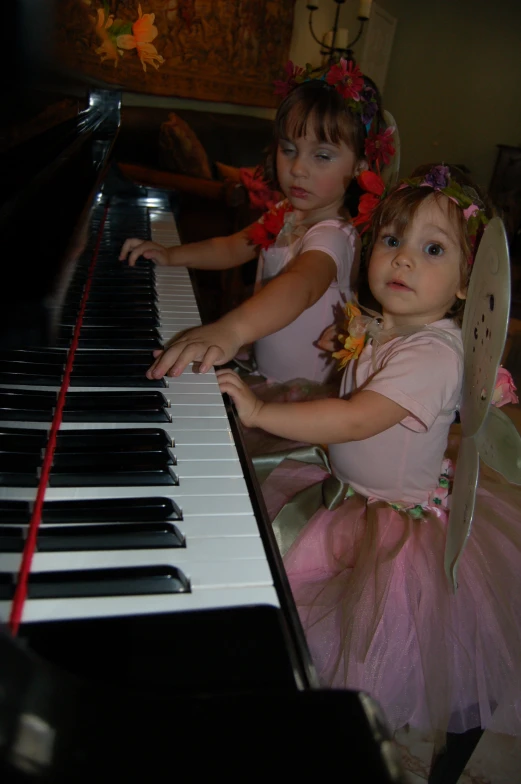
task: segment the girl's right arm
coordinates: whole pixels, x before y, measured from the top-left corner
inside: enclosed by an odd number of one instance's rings
[[[353,395],[350,399],[332,398],[299,402],[289,402],[273,403],[260,401],[238,375],[231,370],[216,370],[221,392],[231,395],[241,422],[247,427],[263,429],[267,432],[280,437],[313,444],[332,444],[364,440],[380,433],[394,426],[410,415],[408,410],[384,395],[368,390],[363,390]]]
[[[250,243],[248,237],[249,227],[229,236],[213,238],[197,242],[166,248],[152,241],[147,241],[137,238],[129,238],[124,242],[119,257],[121,261],[127,260],[129,266],[134,266],[139,257],[154,261],[157,265],[166,266],[181,266],[197,269],[226,269],[239,266],[256,257],[257,253],[256,247]]]

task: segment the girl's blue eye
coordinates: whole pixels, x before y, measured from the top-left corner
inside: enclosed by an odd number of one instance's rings
[[[443,247],[438,243],[428,243],[425,247],[425,251],[427,255],[437,257],[443,255],[444,251]]]
[[[321,160],[331,160],[331,156],[329,153],[323,152],[318,152],[315,156]]]
[[[294,147],[288,144],[280,144],[279,147],[282,154],[286,155],[290,154],[294,152]]]
[[[398,238],[393,235],[386,235],[382,237],[383,244],[384,243],[387,247],[394,248],[395,248],[399,246],[399,242]]]

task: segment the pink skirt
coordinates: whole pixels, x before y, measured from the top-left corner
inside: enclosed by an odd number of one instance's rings
[[[478,726],[509,734],[521,734],[521,490],[507,485],[491,484],[479,490],[473,527],[458,573],[459,587],[454,595],[446,579],[443,564],[447,518],[443,512],[433,510],[420,519],[355,494],[334,511],[322,509],[315,514],[285,556],[284,562],[311,653],[322,685],[366,691],[379,702],[393,731],[407,724],[425,731],[437,730],[459,732]],[[264,482],[263,491],[271,520],[294,492],[322,479],[326,473],[316,466],[286,461]]]

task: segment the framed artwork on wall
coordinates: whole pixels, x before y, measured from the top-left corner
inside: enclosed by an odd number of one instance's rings
[[[382,93],[384,91],[397,20],[390,14],[375,3],[373,3],[370,19],[366,24],[363,40],[361,53],[358,64],[363,72],[373,79]]]
[[[55,0],[58,8],[59,29],[55,31],[55,57],[64,69],[127,91],[275,108],[277,100],[273,93],[273,86],[288,58],[292,32],[295,0]]]

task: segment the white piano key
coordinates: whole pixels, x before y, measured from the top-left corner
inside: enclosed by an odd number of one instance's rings
[[[51,552],[36,552],[32,558],[31,573],[55,571],[79,571],[87,569],[100,569],[114,567],[128,567],[146,565],[170,565],[180,567],[194,585],[224,587],[236,584],[270,584],[271,578],[260,537],[244,536],[243,537],[207,538],[187,539],[187,547],[134,550],[114,550]],[[21,561],[21,555],[12,553],[0,553],[0,573],[18,573]]]
[[[125,616],[233,607],[264,605],[280,606],[274,586],[244,586],[229,588],[199,588],[191,593],[179,594],[114,597],[110,600],[105,597],[66,599],[52,599],[29,600],[24,605],[22,622],[35,622],[49,620],[81,619],[86,618]],[[1,601],[0,606],[0,619],[7,623],[11,607],[11,602]]]

